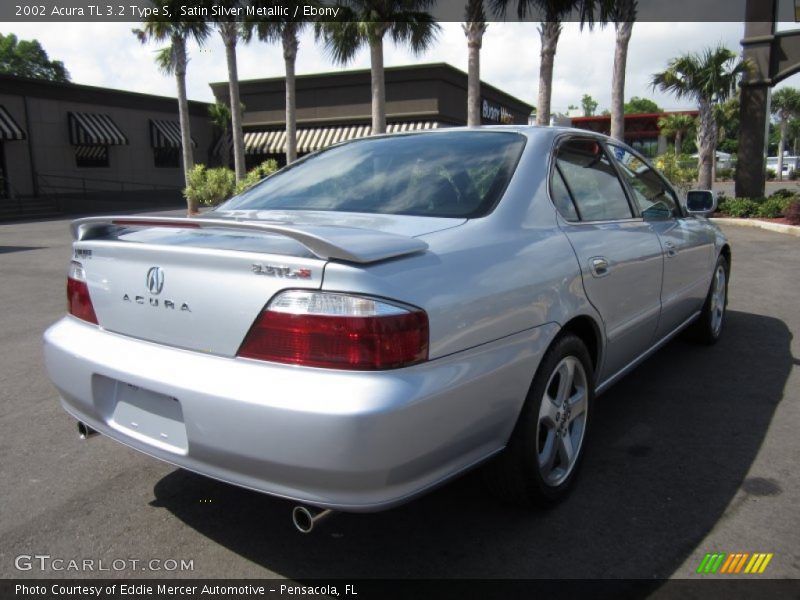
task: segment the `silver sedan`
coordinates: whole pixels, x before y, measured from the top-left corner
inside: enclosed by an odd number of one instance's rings
[[[596,397],[684,328],[702,342],[714,343],[722,332],[732,251],[722,233],[705,217],[717,204],[709,192],[692,192],[684,199],[634,150],[609,138],[573,129],[520,127],[443,130],[368,138],[338,145],[300,160],[200,218],[115,217],[83,219],[73,222],[74,246],[67,282],[69,313],[45,332],[45,362],[65,409],[79,421],[82,434],[100,433],[154,457],[213,478],[314,506],[351,511],[377,511],[402,503],[484,462],[491,487],[517,504],[548,504],[561,499],[574,482],[591,422]]]

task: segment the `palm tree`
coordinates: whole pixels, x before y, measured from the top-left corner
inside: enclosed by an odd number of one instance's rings
[[[610,133],[613,138],[624,142],[624,106],[626,71],[628,48],[633,26],[637,15],[637,0],[611,0],[608,16],[602,14],[601,19],[613,21],[616,33],[616,39],[612,83],[611,108],[611,124]]]
[[[231,123],[231,113],[230,108],[227,104],[220,102],[216,102],[208,107],[209,116],[213,124],[221,130],[223,143],[222,146],[224,154],[224,166],[228,167],[230,163],[230,140],[229,135]]]
[[[674,152],[676,156],[680,155],[684,136],[689,134],[696,126],[696,120],[693,116],[683,113],[674,113],[660,118],[658,122],[658,126],[662,134],[667,137],[674,137]]]
[[[651,85],[663,91],[672,93],[678,98],[691,98],[697,101],[699,110],[699,121],[697,133],[697,141],[699,157],[699,187],[711,190],[718,132],[713,107],[715,103],[723,102],[734,94],[739,81],[746,68],[746,62],[737,59],[737,54],[721,45],[715,48],[709,48],[700,53],[689,53],[671,60],[665,71],[653,75]]]
[[[483,36],[487,29],[486,16],[482,0],[468,0],[465,13],[466,22],[461,25],[467,39],[468,55],[468,77],[467,126],[477,126],[481,125],[480,102],[480,54]]]
[[[582,27],[587,23],[591,29],[594,22],[594,10],[596,2],[605,2],[609,0],[491,0],[492,9],[503,17],[509,4],[516,1],[519,20],[529,20],[531,16],[543,16],[539,29],[541,44],[541,53],[538,96],[537,100],[536,125],[549,125],[551,110],[552,85],[554,62],[558,42],[562,28],[562,22],[574,12],[578,13]]]
[[[160,43],[168,42],[170,44],[158,52],[156,61],[160,69],[167,74],[172,74],[176,77],[183,164],[185,183],[188,184],[189,174],[194,164],[186,83],[186,73],[188,60],[187,43],[191,38],[201,44],[210,33],[207,24],[200,18],[184,21],[175,21],[161,20],[161,17],[153,16],[143,22],[142,28],[132,30],[142,44],[152,41]],[[160,9],[158,13],[180,14],[174,0],[152,0],[155,7]],[[198,213],[196,203],[187,199],[189,215]]]
[[[429,48],[441,28],[426,10],[432,6],[435,0],[342,0],[339,20],[335,22],[315,22],[315,32],[317,39],[321,39],[335,62],[345,65],[351,61],[362,46],[366,45],[370,48],[372,108],[372,135],[384,133],[386,129],[384,69],[383,64],[383,39],[388,33],[395,43],[406,43],[416,55]]]
[[[780,138],[778,150],[778,157],[777,176],[778,180],[782,180],[784,153],[787,139],[788,127],[790,120],[800,115],[800,90],[794,88],[786,87],[778,90],[773,94],[770,105],[772,114],[777,116],[780,134]]]
[[[260,40],[271,43],[280,41],[282,43],[286,77],[285,85],[286,151],[286,160],[288,165],[297,159],[296,112],[296,88],[295,69],[297,54],[299,47],[299,36],[306,25],[306,22],[294,21],[288,17],[265,20],[260,20],[246,23],[246,35],[249,40],[255,31]],[[283,4],[289,8],[289,14],[293,15],[297,6],[301,7],[308,4],[297,1],[290,1]]]
[[[234,169],[237,182],[243,180],[246,174],[240,93],[238,75],[236,48],[239,40],[242,36],[242,27],[241,23],[231,20],[217,21],[216,26],[225,47],[229,86],[229,103],[231,115],[231,126],[234,156]],[[245,3],[241,0],[225,0],[222,4],[227,8],[241,8]]]

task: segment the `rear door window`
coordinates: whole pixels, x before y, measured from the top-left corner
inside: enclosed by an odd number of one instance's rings
[[[574,139],[561,144],[558,148],[556,156],[556,166],[551,183],[551,191],[555,190],[554,199],[557,208],[566,219],[574,221],[579,213],[581,221],[600,221],[628,219],[633,217],[624,189],[610,158],[599,143],[590,139]],[[561,196],[557,201],[556,196],[559,188],[558,175],[563,176],[563,182],[573,202],[572,210]]]

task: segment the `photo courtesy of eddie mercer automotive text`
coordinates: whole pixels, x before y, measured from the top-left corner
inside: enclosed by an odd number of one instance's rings
[[[44,350],[47,372],[83,438],[101,434],[154,457],[205,476],[300,503],[295,525],[307,532],[326,510],[361,512],[385,510],[410,500],[481,464],[490,490],[518,505],[551,505],[564,498],[576,480],[584,454],[592,452],[593,413],[598,396],[681,332],[702,344],[714,344],[724,332],[733,251],[725,236],[708,218],[718,203],[710,191],[679,192],[635,150],[606,136],[568,128],[501,125],[382,135],[337,144],[305,157],[199,217],[107,216],[73,221],[73,254],[66,281],[69,313],[45,331]]]

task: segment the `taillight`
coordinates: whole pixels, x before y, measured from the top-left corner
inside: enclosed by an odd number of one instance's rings
[[[89,293],[84,270],[81,264],[73,260],[70,264],[67,280],[67,290],[68,312],[74,316],[91,323],[98,324]]]
[[[424,361],[428,355],[428,318],[424,311],[370,298],[336,293],[293,290],[281,293],[273,299],[255,321],[238,352],[238,356],[269,361],[319,367],[358,370],[379,370],[403,367]]]

